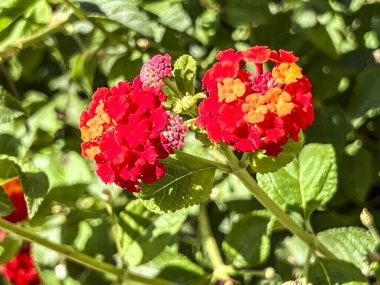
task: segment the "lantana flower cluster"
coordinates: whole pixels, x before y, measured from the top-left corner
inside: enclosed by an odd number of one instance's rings
[[[199,116],[197,120],[197,125],[206,129],[210,138],[218,144],[221,140],[239,151],[248,152],[253,152],[259,149],[265,150],[266,155],[276,156],[282,150],[281,146],[287,143],[289,137],[298,142],[298,131],[305,129],[312,123],[314,116],[312,102],[311,85],[307,77],[302,74],[302,70],[296,63],[299,59],[291,52],[282,50],[278,52],[265,46],[256,46],[243,51],[236,52],[232,49],[219,52],[217,56],[218,62],[207,71],[203,79],[203,86],[209,96],[199,105]],[[247,67],[247,63],[254,65],[254,72],[250,72]],[[270,69],[264,71],[264,65]]]
[[[0,266],[0,271],[5,278],[13,285],[39,285],[41,281],[33,261],[30,250],[31,250],[29,242],[20,249],[18,254],[7,263]],[[20,222],[28,218],[27,206],[19,178],[14,178],[5,182],[1,185],[14,206],[14,209],[12,213],[2,218],[14,223]],[[0,230],[0,242],[4,240],[6,236],[6,233]]]
[[[183,144],[183,133],[187,130],[180,119],[172,116],[166,111],[163,103],[167,98],[160,88],[143,86],[139,75],[132,84],[126,81],[121,82],[110,89],[106,88],[99,88],[94,94],[88,109],[82,112],[80,120],[80,127],[82,139],[82,153],[85,157],[95,160],[97,168],[96,172],[104,183],[113,183],[132,192],[140,191],[140,182],[151,183],[162,177],[165,172],[164,166],[159,160],[164,159],[173,152],[174,147],[180,148]]]

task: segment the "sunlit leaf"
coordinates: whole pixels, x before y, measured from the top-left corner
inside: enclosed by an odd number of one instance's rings
[[[345,228],[339,228],[331,229],[318,233],[317,237],[336,257],[344,261],[354,264],[358,268],[364,272],[368,269],[367,254],[368,252],[373,251],[376,245],[376,242],[369,232],[361,228],[353,227],[347,227]]]
[[[171,212],[200,203],[208,198],[211,192],[216,168],[209,164],[204,160],[182,152],[177,151],[175,155],[164,160],[163,163],[167,172],[162,178],[151,184],[142,184],[142,190],[136,195],[142,199],[145,206],[150,210],[157,213]]]
[[[260,174],[257,175],[258,183],[277,204],[284,208],[294,207],[302,209],[307,217],[313,210],[325,205],[333,196],[337,188],[337,169],[334,148],[330,145],[314,144],[310,144],[305,146],[298,156],[300,157],[274,173]]]
[[[274,172],[278,170],[289,163],[297,156],[301,149],[303,144],[303,134],[301,131],[299,134],[299,141],[297,142],[291,139],[289,139],[288,143],[281,147],[284,149],[277,156],[277,157],[265,155],[264,152],[260,150],[253,153],[249,154],[250,165],[255,172],[262,173]]]

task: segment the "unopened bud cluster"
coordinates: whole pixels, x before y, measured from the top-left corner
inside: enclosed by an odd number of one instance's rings
[[[188,131],[188,127],[184,123],[183,125],[182,119],[178,115],[174,116],[169,112],[167,112],[168,116],[168,122],[166,128],[163,132],[163,136],[167,139],[167,145],[173,148],[181,149],[183,147],[184,143],[185,132]]]

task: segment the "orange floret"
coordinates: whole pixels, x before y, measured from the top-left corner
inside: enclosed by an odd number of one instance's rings
[[[291,98],[290,94],[284,91],[283,92],[281,88],[278,87],[274,87],[276,88],[269,88],[265,94],[266,100],[268,104],[268,109],[273,112],[275,112],[281,117],[290,114],[294,107],[294,103],[291,102]]]
[[[85,150],[86,157],[91,160],[93,160],[97,154],[99,154],[101,151],[99,146],[93,146]]]
[[[279,116],[282,117],[290,114],[294,107],[294,103],[291,102],[291,98],[290,94],[284,91],[280,87],[275,87],[267,90],[265,95],[254,93],[249,95],[245,98],[245,102],[242,106],[242,111],[247,114],[244,115],[244,120],[250,123],[254,124],[259,123],[264,121],[266,115],[269,111],[275,113]]]
[[[248,122],[253,124],[258,123],[264,121],[265,116],[268,112],[268,107],[264,104],[266,103],[265,96],[261,94],[255,93],[248,95],[245,100],[246,103],[242,105],[242,111],[247,114],[244,116],[244,120]]]
[[[283,84],[289,84],[295,82],[299,79],[303,77],[302,72],[302,70],[297,64],[293,63],[281,63],[281,64],[273,68],[272,73],[275,82]]]
[[[110,124],[111,120],[108,114],[104,112],[104,104],[102,100],[101,100],[96,108],[96,115],[92,118],[87,121],[86,125],[80,128],[81,133],[81,137],[84,142],[89,142],[89,141],[94,139],[102,134],[104,126],[104,124]]]
[[[16,194],[23,193],[20,180],[18,177],[16,177],[2,183],[1,185],[5,191],[5,192],[9,198],[10,197]]]
[[[220,102],[224,100],[227,103],[235,101],[237,98],[243,96],[245,93],[245,85],[240,79],[226,78],[222,81],[222,83],[218,82],[217,86],[218,88],[218,101]]]

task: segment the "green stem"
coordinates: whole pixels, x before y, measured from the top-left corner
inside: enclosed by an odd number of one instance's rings
[[[311,248],[309,248],[307,254],[305,262],[303,269],[303,277],[305,281],[305,284],[308,284],[308,275],[310,263],[312,255],[313,252]]]
[[[205,159],[197,156],[192,156],[194,157],[198,160],[200,160],[207,164],[216,168],[222,171],[227,173],[231,173],[232,171],[230,166],[226,164],[218,162],[211,160]],[[174,152],[182,152],[178,150],[177,150]],[[188,153],[185,154],[188,155],[192,155]]]
[[[244,167],[248,166],[249,160],[248,162],[249,156],[250,155],[246,152],[244,152],[240,160],[239,164],[243,167]]]
[[[229,148],[222,149],[230,163],[232,169],[234,174],[239,178],[257,200],[277,218],[277,220],[291,232],[297,236],[305,242],[311,247],[315,249],[325,256],[334,258],[334,255],[322,244],[312,235],[307,232],[291,219],[289,215],[278,206],[258,185],[256,181],[252,177],[245,168],[240,167],[239,161],[233,153]]]
[[[0,219],[0,227],[8,233],[12,233],[24,239],[38,244],[64,255],[68,258],[72,260],[89,268],[91,268],[97,271],[113,275],[123,280],[129,280],[139,282],[146,284],[157,285],[174,285],[176,284],[159,278],[155,278],[149,279],[144,277],[125,270],[119,269],[114,266],[110,264],[99,261],[87,255],[77,251],[68,246],[55,243],[36,234],[31,230],[26,229],[9,222],[3,219]]]
[[[111,225],[112,223],[111,229],[117,252],[119,256],[122,267],[122,268],[126,268],[126,262],[124,258],[124,253],[122,247],[120,243],[120,234],[118,228],[118,222],[117,217],[114,212],[112,206],[106,202],[105,203],[105,208],[108,215],[110,219]]]
[[[45,28],[30,36],[19,38],[10,44],[0,48],[0,62],[2,62],[16,54],[20,50],[41,41],[44,37],[52,34],[63,28],[64,24],[69,20],[69,14],[65,14],[56,12],[53,16],[49,24]]]
[[[174,83],[167,77],[164,77],[163,80],[165,84],[166,85],[167,85],[169,89],[171,89],[177,98],[180,99],[184,97],[184,96]]]
[[[206,205],[204,202],[200,207],[199,222],[202,244],[205,251],[206,251],[209,258],[212,266],[214,270],[213,275],[217,280],[223,280],[225,281],[230,279],[229,273],[232,273],[232,267],[225,265],[220,254],[217,244],[212,232],[210,224],[208,218]]]

